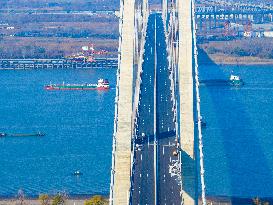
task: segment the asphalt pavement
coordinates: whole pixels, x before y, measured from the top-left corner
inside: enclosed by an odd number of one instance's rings
[[[135,141],[136,142],[135,163],[133,173],[132,198],[132,204],[137,205],[150,205],[155,204],[176,205],[181,204],[181,197],[180,192],[181,188],[177,169],[176,168],[178,157],[173,154],[175,150],[175,142],[176,133],[174,121],[174,116],[171,98],[171,87],[170,72],[168,67],[167,51],[162,18],[160,14],[151,14],[148,21],[148,26],[146,38],[144,57],[141,89],[139,111],[137,134]],[[156,115],[156,121],[153,120]],[[156,81],[156,88],[154,86]]]

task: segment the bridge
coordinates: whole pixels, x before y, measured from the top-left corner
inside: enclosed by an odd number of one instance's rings
[[[189,205],[197,204],[200,194],[202,200],[202,204],[206,205],[203,156],[198,69],[196,38],[195,7],[194,1],[189,0],[177,1],[162,0],[162,11],[151,11],[147,0],[121,0],[119,16],[119,49],[115,106],[111,178],[109,204],[113,205],[172,204],[182,204]],[[198,179],[200,177],[201,193],[198,190]]]
[[[82,68],[116,68],[118,63],[116,58],[96,58],[94,61],[90,62],[82,62],[84,61],[78,62],[73,60],[65,59],[0,59],[0,69],[58,69],[56,68],[61,69]]]

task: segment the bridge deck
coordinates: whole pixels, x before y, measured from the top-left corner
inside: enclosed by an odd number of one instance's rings
[[[171,84],[170,75],[168,67],[167,52],[166,44],[162,19],[160,14],[151,14],[149,18],[146,38],[142,77],[141,92],[141,96],[139,108],[138,129],[136,139],[137,148],[135,154],[135,166],[133,178],[132,200],[132,204],[176,204],[181,204],[180,185],[177,175],[170,173],[170,168],[179,158],[172,154],[175,149],[175,141],[176,133],[174,129],[174,114],[172,109],[171,94],[170,88]],[[156,135],[154,135],[154,129],[156,129]]]

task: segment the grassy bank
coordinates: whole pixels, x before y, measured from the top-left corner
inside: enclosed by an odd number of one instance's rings
[[[217,64],[229,64],[234,65],[238,64],[245,65],[254,65],[252,64],[260,65],[264,65],[273,64],[273,42],[272,38],[248,38],[246,39],[239,39],[228,41],[212,41],[200,44],[199,43],[199,47],[206,52],[206,53],[213,62]],[[207,64],[209,62],[204,61],[200,63]]]
[[[109,14],[79,15],[67,13],[65,14],[54,14],[53,10],[51,14],[30,14],[26,12],[17,14],[7,13],[0,13],[0,23],[3,22],[3,25],[0,24],[0,58],[58,58],[77,53],[82,50],[80,48],[94,42],[96,50],[105,50],[109,52],[109,57],[113,56],[117,56],[118,40],[118,17]],[[7,29],[7,26],[11,26],[13,29]]]

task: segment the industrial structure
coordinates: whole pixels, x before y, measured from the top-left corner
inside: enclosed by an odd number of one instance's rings
[[[250,25],[254,23],[256,24],[271,23],[273,22],[273,7],[264,7],[252,5],[238,4],[234,4],[232,5],[223,3],[223,4],[213,6],[204,4],[204,5],[200,4],[196,7],[195,12],[196,21],[197,25],[197,35],[207,38],[216,37],[235,37],[242,36],[249,37],[246,35],[252,32]],[[243,33],[245,35],[239,35]]]

